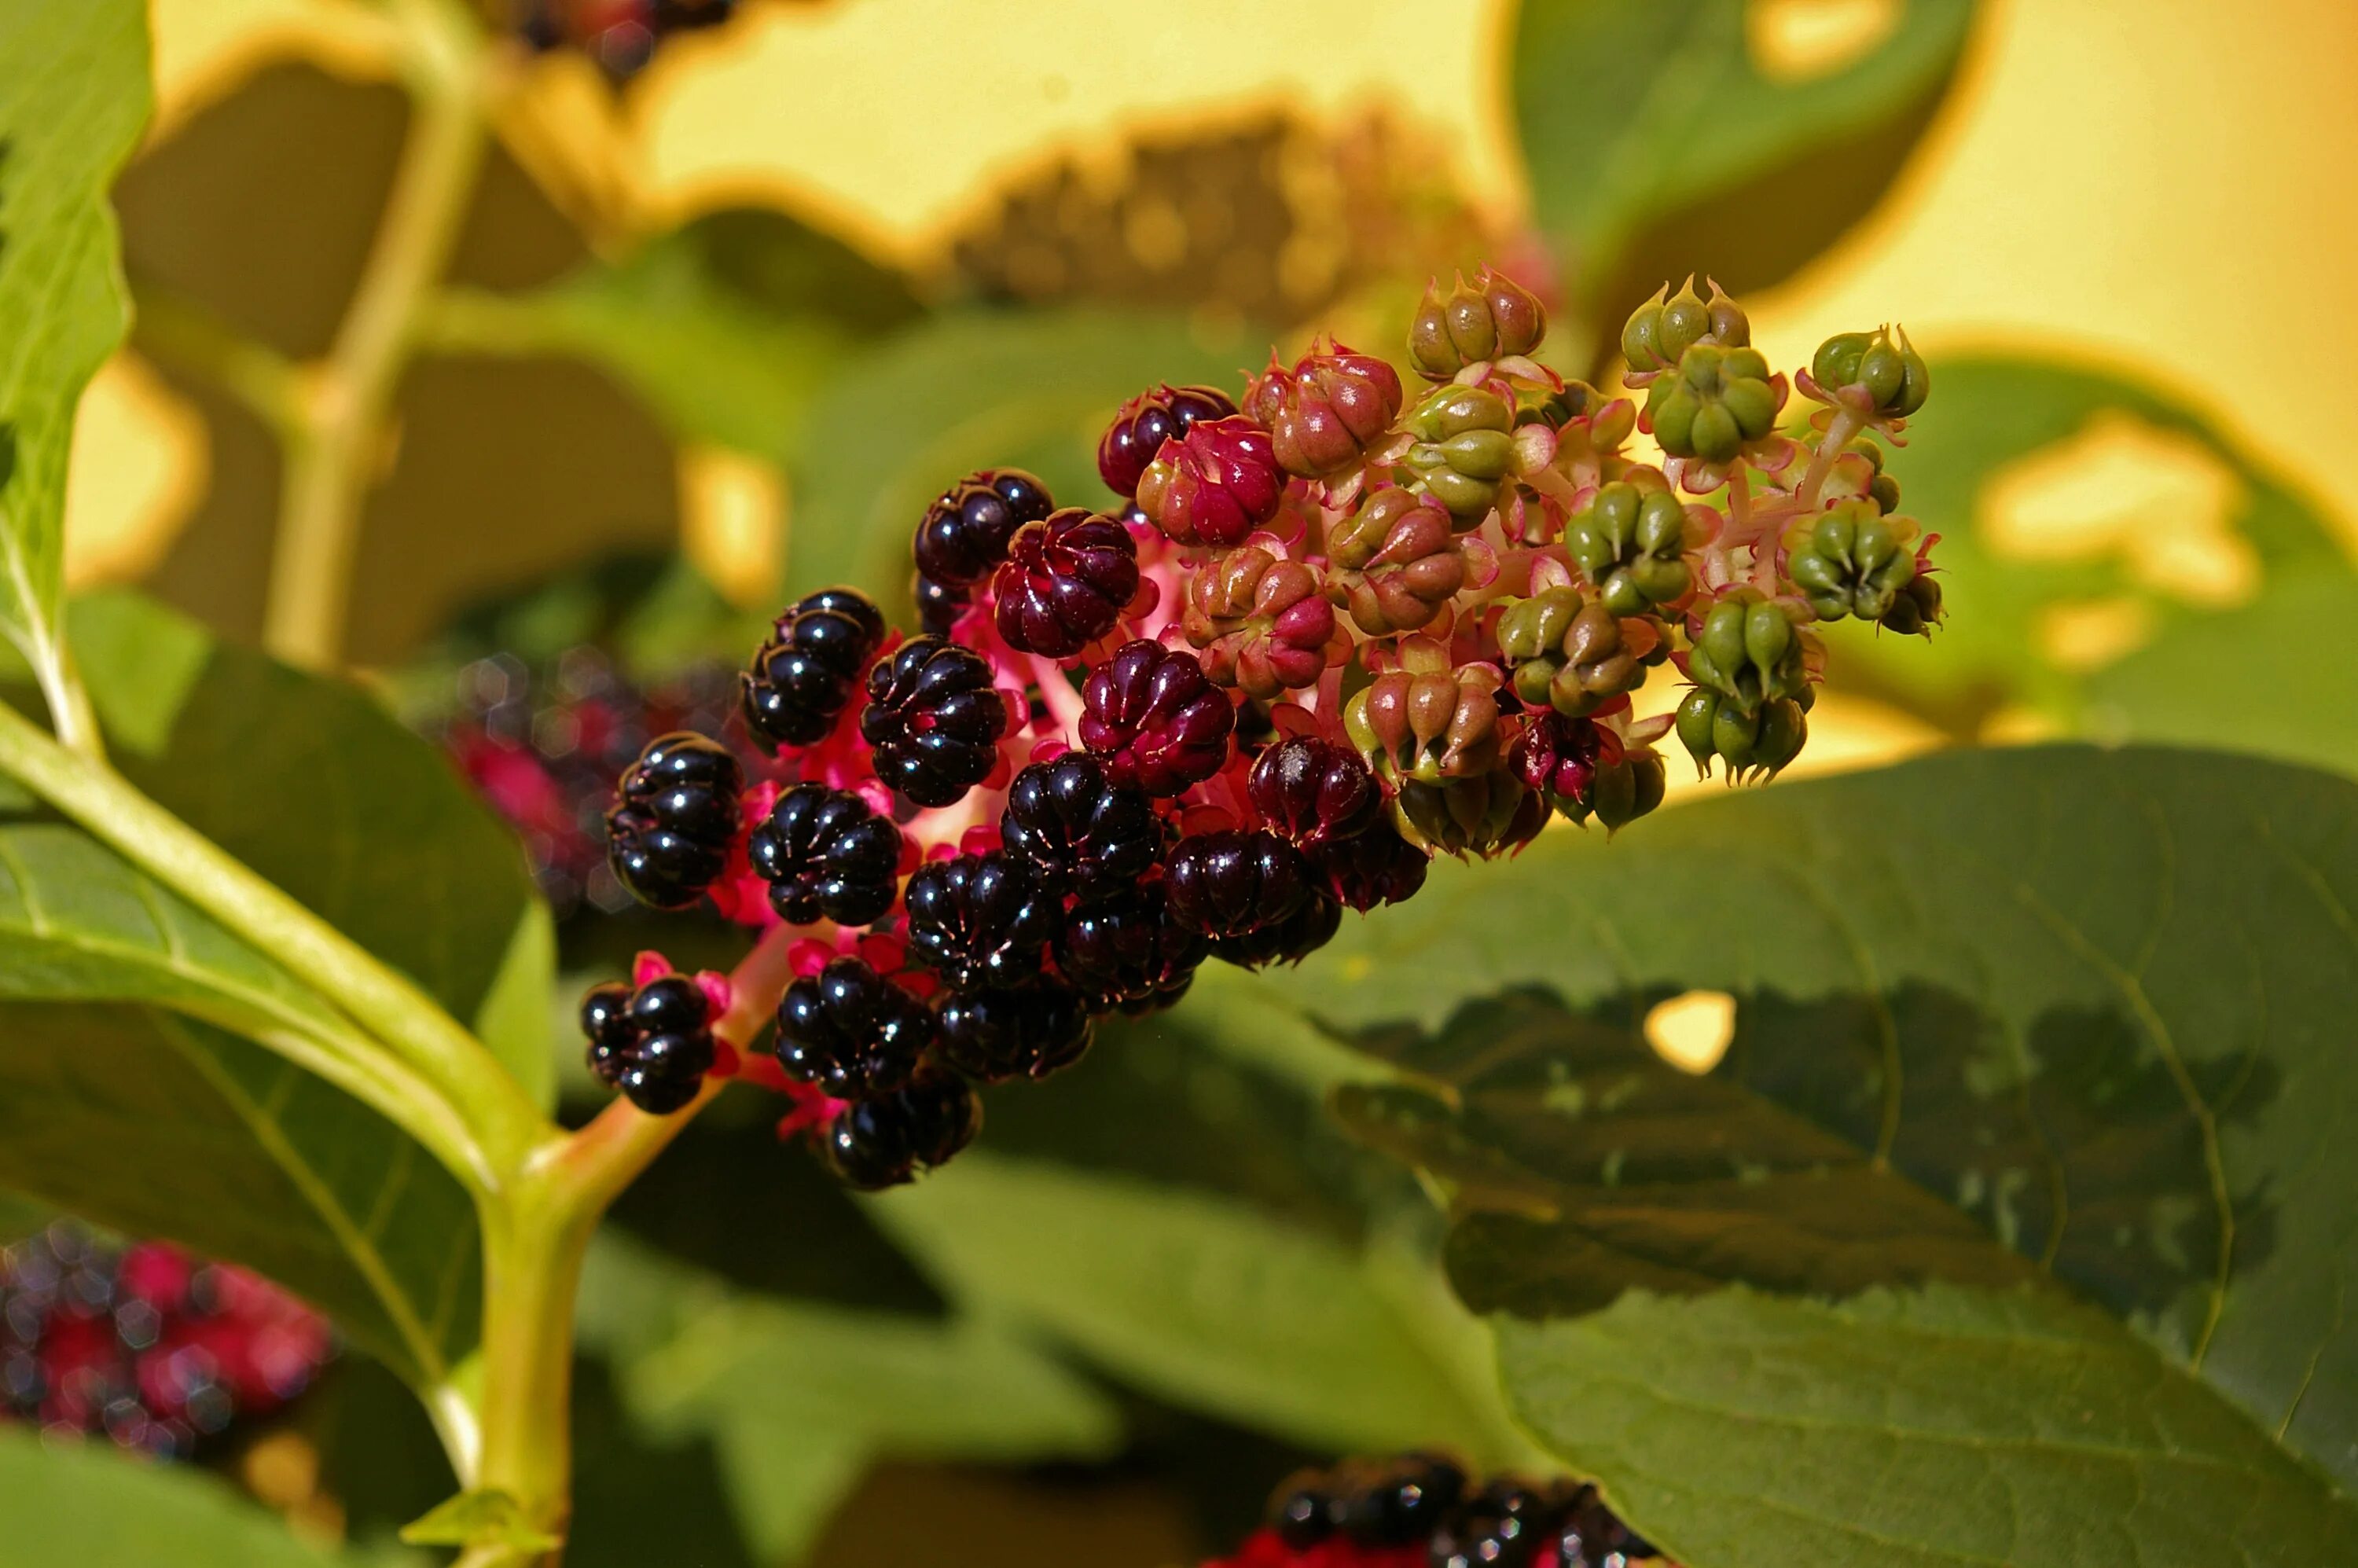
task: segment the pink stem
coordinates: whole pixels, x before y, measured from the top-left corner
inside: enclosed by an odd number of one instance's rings
[[[1060,732],[1060,737],[1069,745],[1078,747],[1078,723],[1086,710],[1081,694],[1055,664],[1038,654],[1026,654],[1027,666]]]

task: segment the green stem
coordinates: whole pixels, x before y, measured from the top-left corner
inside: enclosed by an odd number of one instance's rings
[[[385,445],[391,401],[416,342],[420,308],[448,267],[486,151],[482,43],[477,27],[446,0],[400,0],[396,7],[408,46],[413,118],[383,222],[347,315],[289,438],[278,533],[265,611],[265,643],[279,658],[307,667],[330,667],[340,656],[363,502]]]

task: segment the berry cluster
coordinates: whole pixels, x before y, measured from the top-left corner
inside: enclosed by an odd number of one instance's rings
[[[725,978],[708,974],[692,978],[676,974],[657,956],[643,954],[633,985],[612,982],[591,987],[579,1004],[579,1022],[589,1043],[587,1060],[592,1074],[644,1110],[659,1115],[676,1111],[694,1099],[719,1056],[712,1027],[727,1010],[730,995]]]
[[[616,874],[648,903],[680,908],[702,897],[745,925],[814,928],[778,1009],[774,1072],[841,1174],[864,1186],[902,1180],[952,1155],[977,1130],[972,1085],[1048,1076],[1087,1051],[1094,1016],[1170,1005],[1208,956],[1249,968],[1297,961],[1335,936],[1343,914],[1413,896],[1434,853],[1488,858],[1520,848],[1555,816],[1617,830],[1660,803],[1666,768],[1653,743],[1674,730],[1699,763],[1736,777],[1773,774],[1799,752],[1827,653],[1817,627],[1845,617],[1921,633],[1941,616],[1920,529],[1903,517],[1876,437],[1897,440],[1927,388],[1922,359],[1893,332],[1834,339],[1796,384],[1820,406],[1805,424],[1781,428],[1792,388],[1751,346],[1744,312],[1716,289],[1660,294],[1632,316],[1622,342],[1644,411],[1539,363],[1546,312],[1531,293],[1489,270],[1424,296],[1405,353],[1428,387],[1413,395],[1390,362],[1329,341],[1251,378],[1238,399],[1208,387],[1154,386],[1120,409],[1098,448],[1110,505],[1059,507],[1038,478],[1001,468],[959,478],[918,519],[912,548],[925,631],[904,638],[855,589],[830,588],[789,606],[741,678],[741,718],[784,782],[752,784],[719,743],[665,736],[624,773],[611,826]],[[1632,700],[1659,670],[1689,684],[1642,717]],[[1639,431],[1652,435],[1659,461],[1624,450]]]
[[[678,33],[720,25],[730,16],[737,0],[522,0],[514,33],[538,53],[568,49],[589,57],[611,81],[622,82],[642,71],[665,42]]]
[[[1617,1568],[1658,1558],[1658,1553],[1617,1518],[1593,1486],[1559,1480],[1541,1484],[1504,1476],[1478,1484],[1455,1461],[1428,1454],[1396,1459],[1349,1463],[1334,1469],[1304,1473],[1287,1481],[1271,1499],[1268,1523],[1233,1557],[1211,1568]]]
[[[106,1434],[121,1446],[171,1458],[187,1457],[240,1421],[267,1415],[301,1391],[333,1351],[326,1319],[268,1282],[233,1266],[204,1263],[165,1243],[104,1244],[76,1226],[61,1222],[0,1251],[0,1418],[37,1422],[48,1430]]]

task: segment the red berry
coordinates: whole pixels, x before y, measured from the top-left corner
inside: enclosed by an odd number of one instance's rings
[[[1043,520],[1025,524],[1012,538],[1008,559],[993,576],[997,627],[1002,638],[1016,650],[1052,658],[1067,658],[1112,631],[1139,589],[1140,578],[1135,543],[1120,521],[1078,508],[1065,508]]]
[[[1143,638],[1128,643],[1091,672],[1083,687],[1084,712],[1077,729],[1082,744],[1102,760],[1113,783],[1160,797],[1173,796],[1217,773],[1226,762],[1236,721],[1233,703],[1207,679],[1197,658]]]
[[[1217,419],[1237,413],[1236,406],[1223,392],[1206,386],[1172,387],[1166,383],[1125,403],[1102,438],[1098,451],[1098,471],[1109,488],[1127,499],[1135,496],[1142,474],[1168,439],[1182,438],[1195,423]]]
[[[1238,544],[1252,531],[1274,519],[1282,502],[1287,477],[1275,456],[1270,433],[1241,415],[1195,425],[1181,440],[1165,444],[1139,482],[1137,501],[1144,514],[1174,542],[1224,548]]]
[[[1249,798],[1267,827],[1296,845],[1308,848],[1364,834],[1380,819],[1384,800],[1379,785],[1356,753],[1346,747],[1308,736],[1294,736],[1269,748],[1255,761],[1248,778]]]
[[[1326,477],[1357,462],[1389,432],[1401,409],[1404,392],[1398,375],[1389,363],[1336,343],[1326,352],[1305,355],[1288,372],[1272,357],[1270,368],[1248,391],[1246,408],[1271,428],[1273,456],[1287,471],[1308,478]]]

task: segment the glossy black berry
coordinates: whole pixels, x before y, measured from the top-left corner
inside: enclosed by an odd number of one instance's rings
[[[1279,963],[1295,964],[1333,939],[1339,928],[1341,907],[1337,901],[1323,890],[1314,889],[1290,914],[1281,919],[1260,925],[1249,932],[1219,938],[1212,943],[1212,955],[1238,967],[1254,969]]]
[[[1374,1548],[1396,1548],[1426,1542],[1457,1507],[1467,1485],[1465,1470],[1446,1459],[1412,1454],[1395,1463],[1379,1465],[1360,1474],[1342,1498],[1339,1512],[1341,1527],[1355,1543]]]
[[[949,637],[958,619],[972,604],[968,589],[950,587],[935,581],[920,573],[912,579],[912,597],[918,612],[921,630],[928,635],[944,638]]]
[[[1165,384],[1126,402],[1101,438],[1098,457],[1099,474],[1109,488],[1125,498],[1135,496],[1141,476],[1156,457],[1165,440],[1183,438],[1193,423],[1235,415],[1238,407],[1225,393],[1208,386],[1173,387]]]
[[[778,1007],[775,1051],[787,1076],[841,1100],[864,1100],[888,1094],[909,1083],[936,1033],[931,1010],[858,957],[831,959],[817,975],[799,979],[788,987]]]
[[[970,589],[1007,557],[1010,541],[1022,524],[1048,517],[1056,508],[1045,487],[1035,476],[1018,469],[985,470],[973,472],[936,497],[916,529],[912,556],[921,575],[946,589]]]
[[[1018,986],[949,990],[941,1000],[938,1015],[942,1055],[953,1067],[984,1083],[997,1083],[1018,1077],[1043,1079],[1079,1060],[1091,1044],[1092,1025],[1082,998],[1064,986],[1043,979]]]
[[[1179,925],[1171,916],[1160,884],[1151,884],[1134,892],[1074,911],[1055,952],[1058,972],[1099,1011],[1117,1009],[1128,1014],[1141,1015],[1174,1004],[1184,995],[1210,946],[1200,934]]]
[[[971,1141],[981,1125],[981,1105],[970,1086],[952,1072],[932,1069],[922,1071],[903,1087],[886,1095],[849,1106],[827,1126],[819,1141],[823,1158],[840,1181],[860,1190],[876,1191],[906,1182],[920,1171],[943,1164]]]
[[[741,707],[749,730],[773,746],[808,746],[825,739],[852,698],[861,672],[882,644],[886,630],[883,617],[872,601],[853,589],[835,588],[814,593],[794,604],[775,623],[772,637],[757,649],[741,680]]]
[[[1283,922],[1300,909],[1311,894],[1311,871],[1299,850],[1277,835],[1265,831],[1228,830],[1183,838],[1173,851],[1163,881],[1173,916],[1182,925],[1216,939],[1238,937]]]
[[[868,682],[869,704],[861,715],[860,730],[871,748],[878,776],[917,806],[931,807],[952,806],[997,765],[997,744],[1010,725],[1006,700],[994,686],[990,665],[973,651],[930,635],[912,639],[871,669]]]
[[[666,1115],[681,1109],[695,1098],[714,1059],[714,1041],[708,1032],[690,1034],[657,1034],[644,1038],[615,1080],[615,1085],[638,1108],[654,1115]]]
[[[1334,1536],[1340,1524],[1339,1496],[1325,1472],[1307,1471],[1288,1478],[1273,1496],[1269,1510],[1269,1523],[1284,1545],[1296,1552],[1308,1551]]]
[[[1000,827],[1007,850],[1026,860],[1055,885],[1087,903],[1135,889],[1158,861],[1163,844],[1163,826],[1144,794],[1113,785],[1101,762],[1083,752],[1025,766],[1011,784]]]
[[[1022,859],[1001,852],[960,857],[923,866],[911,879],[905,894],[906,935],[912,951],[956,987],[1006,986],[1038,976],[1048,946],[1065,928],[1062,896]]]
[[[1053,659],[1068,658],[1111,632],[1139,589],[1140,578],[1135,542],[1120,521],[1078,508],[1065,508],[1020,528],[992,579],[996,627],[1011,648]]]
[[[1583,1485],[1562,1508],[1548,1534],[1548,1543],[1554,1547],[1561,1568],[1626,1568],[1629,1564],[1659,1557],[1657,1550],[1621,1521],[1591,1487]]]
[[[595,987],[584,995],[579,1015],[588,1041],[587,1060],[593,1076],[621,1091],[643,1110],[658,1115],[676,1111],[695,1098],[716,1057],[709,1000],[691,978],[674,974],[657,977],[635,990],[616,982]]]
[[[633,993],[629,986],[618,981],[593,986],[584,995],[579,1010],[580,1026],[585,1036],[594,1044],[600,1043],[622,1044],[631,1032],[627,1011]]]
[[[903,841],[899,831],[856,794],[806,782],[785,790],[748,841],[751,868],[770,885],[769,901],[782,920],[806,925],[823,918],[843,925],[865,925],[888,911],[895,894]]]
[[[675,909],[692,905],[722,872],[737,831],[741,770],[734,755],[717,742],[689,732],[677,732],[653,741],[620,780],[617,803],[607,818],[609,859],[616,876],[639,902],[659,908]]]
[[[1550,1520],[1542,1498],[1531,1489],[1510,1480],[1494,1480],[1468,1498],[1432,1537],[1427,1558],[1432,1568],[1527,1568],[1535,1563]]]

